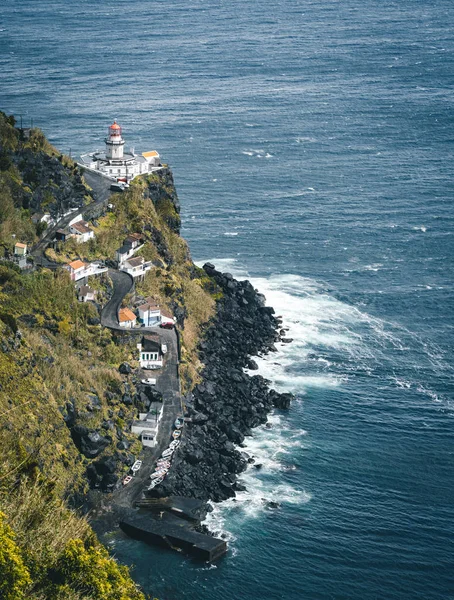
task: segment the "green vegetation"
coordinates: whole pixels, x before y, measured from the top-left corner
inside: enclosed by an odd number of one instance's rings
[[[59,203],[59,199],[61,174],[64,173],[66,181],[75,186],[82,183],[78,167],[70,158],[59,153],[48,141],[41,130],[35,128],[30,130],[29,135],[22,137],[20,131],[15,128],[15,119],[0,112],[0,256],[4,255],[5,251],[11,252],[16,241],[30,243],[36,242],[46,224],[40,223],[36,225],[31,220],[32,213],[31,206],[38,206],[42,212]]]
[[[96,469],[97,460],[109,459],[126,471],[126,454],[137,456],[141,449],[140,442],[127,430],[138,409],[123,401],[124,395],[135,393],[132,378],[120,376],[118,368],[122,361],[137,366],[137,351],[133,342],[120,343],[111,332],[99,325],[99,312],[92,303],[78,303],[68,272],[62,269],[21,272],[13,262],[0,261],[0,450],[2,457],[0,480],[0,596],[9,600],[138,600],[145,598],[132,581],[126,568],[119,565],[98,542],[87,520],[74,508],[88,491],[88,472]],[[94,227],[96,238],[80,245],[73,240],[47,252],[49,258],[61,263],[77,258],[86,260],[111,259],[128,233],[142,233],[146,244],[138,253],[155,265],[142,281],[136,285],[136,297],[152,297],[177,316],[182,342],[182,361],[180,369],[183,391],[187,391],[198,382],[201,368],[196,349],[205,327],[212,317],[220,291],[209,277],[192,263],[187,245],[176,232],[181,222],[173,200],[176,196],[169,178],[162,180],[156,174],[145,178],[137,178],[127,192],[112,197],[113,210],[100,217]],[[39,195],[39,210],[56,203],[60,188],[49,175],[64,168],[66,181],[74,182],[82,190],[77,167],[53,148],[39,130],[32,130],[29,139],[21,139],[12,118],[0,113],[0,257],[11,251],[15,241],[34,242],[43,230],[30,220]],[[103,433],[112,441],[94,458],[78,449],[68,426],[69,418],[89,430]],[[98,301],[105,302],[112,284],[107,276],[90,278],[89,284],[98,291]],[[128,450],[117,450],[118,440],[127,440]],[[42,164],[50,168],[43,174]]]
[[[94,459],[85,458],[77,449],[65,420],[68,402],[75,407],[77,422],[97,431],[104,419],[110,419],[117,427],[135,416],[135,409],[121,403],[123,383],[118,371],[120,362],[134,359],[134,348],[130,345],[117,345],[109,331],[101,328],[95,306],[76,302],[74,286],[65,270],[41,271],[24,274],[12,262],[2,261],[0,265],[0,450],[2,458],[0,473],[0,597],[9,600],[66,600],[143,599],[126,568],[119,565],[97,541],[86,519],[72,507],[88,490],[86,471]],[[32,130],[29,141],[20,140],[13,120],[0,113],[0,247],[11,252],[15,240],[34,242],[37,232],[31,220],[31,211],[24,207],[36,184],[32,175],[23,178],[28,166],[27,152],[38,167],[45,154],[69,168],[70,162],[56,153],[39,130]],[[125,431],[121,437],[130,441],[129,453],[136,456],[140,450],[140,442]],[[114,429],[113,442],[97,458],[115,453],[116,433]],[[108,282],[97,280],[96,285],[105,293]],[[17,166],[17,152],[24,153],[23,164]],[[49,202],[54,190],[52,185],[45,197]],[[98,399],[99,406],[89,407],[93,398]],[[105,393],[108,389],[112,392],[108,402]]]

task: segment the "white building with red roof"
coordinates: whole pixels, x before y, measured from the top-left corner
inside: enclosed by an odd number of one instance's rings
[[[128,308],[121,308],[119,311],[118,316],[119,326],[127,328],[133,328],[136,324],[137,316]]]
[[[107,267],[103,267],[102,265],[95,263],[87,263],[79,259],[77,259],[64,266],[70,273],[71,280],[76,282],[84,278],[91,276],[98,275],[104,273],[108,271]]]

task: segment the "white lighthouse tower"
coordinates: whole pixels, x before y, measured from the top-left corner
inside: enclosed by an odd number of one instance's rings
[[[106,146],[106,158],[110,160],[123,160],[124,152],[124,141],[122,138],[122,131],[121,127],[117,123],[115,119],[114,122],[108,129],[108,135],[105,140]]]

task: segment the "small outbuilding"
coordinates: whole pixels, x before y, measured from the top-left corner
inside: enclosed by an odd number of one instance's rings
[[[79,288],[78,293],[78,300],[81,302],[95,301],[97,292],[89,286],[87,285],[83,285]]]
[[[27,244],[19,242],[17,242],[14,247],[14,255],[17,256],[26,256],[27,252]]]

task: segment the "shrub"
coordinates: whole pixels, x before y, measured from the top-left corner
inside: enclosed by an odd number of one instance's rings
[[[0,597],[4,600],[19,600],[27,598],[24,591],[29,587],[31,580],[29,572],[23,561],[20,549],[15,542],[15,537],[11,528],[4,522],[5,514],[0,512]]]
[[[100,546],[96,547],[90,546],[86,548],[80,539],[76,539],[69,542],[57,566],[58,574],[63,577],[65,584],[82,592],[94,600],[145,600],[143,595],[129,577],[127,568],[116,563],[114,559],[110,558],[106,550]]]

